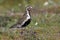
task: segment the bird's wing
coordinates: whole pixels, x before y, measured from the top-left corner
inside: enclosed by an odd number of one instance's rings
[[[17,28],[22,27],[21,23],[22,24],[26,18],[26,16],[23,16],[23,17],[19,19],[17,23],[10,27],[11,28]]]

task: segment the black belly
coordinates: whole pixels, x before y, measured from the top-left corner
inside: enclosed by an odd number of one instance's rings
[[[31,21],[31,19],[29,19],[29,20],[25,22],[22,26],[22,27],[26,27]]]

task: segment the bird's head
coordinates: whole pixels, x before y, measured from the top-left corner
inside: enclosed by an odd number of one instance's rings
[[[32,7],[31,6],[27,6],[26,9],[26,10],[31,11]]]

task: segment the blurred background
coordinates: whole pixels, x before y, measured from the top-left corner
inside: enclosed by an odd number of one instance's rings
[[[60,40],[60,0],[0,0],[0,40]],[[10,27],[16,23],[21,16],[22,18],[23,13],[24,14],[26,6],[28,6],[29,5],[33,7],[31,14],[32,21],[31,22],[26,28],[22,29],[9,29],[9,27]]]

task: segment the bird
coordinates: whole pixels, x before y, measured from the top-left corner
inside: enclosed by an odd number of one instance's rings
[[[31,19],[31,11],[32,7],[31,6],[27,6],[25,9],[25,12],[22,17],[18,20],[16,24],[13,25],[9,28],[21,28],[26,27],[29,23],[30,25]]]

